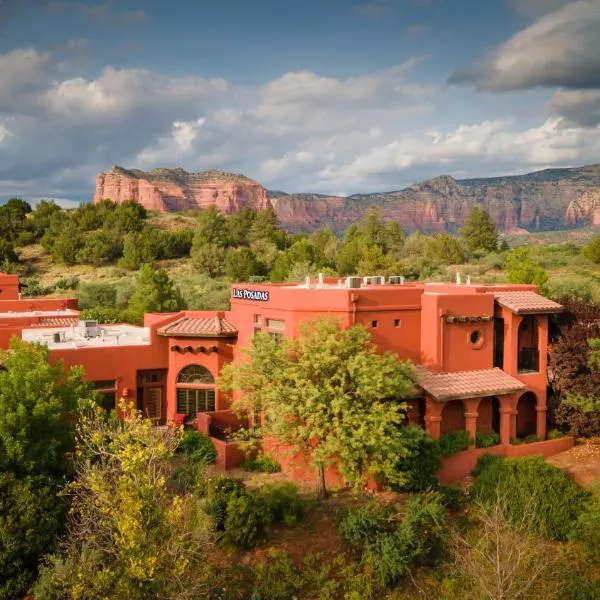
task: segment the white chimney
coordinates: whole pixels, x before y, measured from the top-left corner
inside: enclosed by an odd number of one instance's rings
[[[400,276],[400,284],[403,285],[404,285],[405,280],[404,276]]]
[[[456,274],[456,285],[461,285],[461,277],[460,272],[457,271]]]
[[[467,285],[471,285],[471,280],[470,275],[467,275],[466,279],[466,283]]]
[[[305,278],[305,282],[304,283],[306,288],[310,288],[310,276],[307,275]]]
[[[323,288],[324,278],[323,273],[319,273],[318,276],[318,288]]]

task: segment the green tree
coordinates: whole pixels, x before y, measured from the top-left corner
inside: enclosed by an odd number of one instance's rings
[[[299,338],[281,343],[265,334],[255,336],[243,362],[225,366],[220,375],[220,389],[242,392],[233,402],[233,409],[242,413],[264,414],[264,433],[304,454],[318,472],[317,493],[322,496],[326,493],[324,471],[326,465],[335,462],[345,480],[355,488],[360,488],[367,474],[399,485],[404,482],[405,474],[396,468],[398,460],[409,454],[397,429],[403,421],[406,405],[400,400],[413,391],[410,365],[391,353],[379,354],[371,341],[368,332],[360,325],[342,331],[335,320],[322,320],[309,324],[303,324]]]
[[[129,302],[129,309],[133,317],[138,321],[142,321],[145,312],[175,312],[185,308],[185,303],[179,290],[164,269],[155,270],[151,265],[146,264],[141,267],[137,280],[135,291]]]
[[[61,362],[49,364],[49,350],[44,346],[32,345],[13,338],[10,349],[0,354],[3,368],[0,372],[0,599],[5,600],[24,596],[35,577],[39,558],[54,548],[57,537],[63,526],[65,507],[58,493],[73,470],[67,454],[73,449],[75,412],[78,404],[91,401],[94,397],[82,379],[82,368],[72,368],[67,372]]]
[[[119,234],[104,230],[98,230],[91,233],[85,237],[83,247],[77,252],[77,262],[89,264],[97,266],[114,263],[121,255],[123,246],[122,240]]]
[[[277,217],[274,210],[271,207],[257,212],[249,233],[249,240],[251,244],[260,240],[268,240],[272,242],[281,250],[285,248],[288,244],[288,237],[286,233],[279,228]]]
[[[326,226],[313,232],[309,237],[310,243],[316,247],[324,258],[328,267],[335,267],[336,260],[339,250],[341,244],[330,227]]]
[[[190,253],[192,265],[200,272],[206,274],[211,277],[216,277],[224,272],[227,253],[226,247],[212,242],[198,243],[195,237]]]
[[[125,411],[124,423],[105,418],[98,410],[85,412],[79,417],[76,462],[77,477],[69,487],[72,506],[69,515],[68,534],[62,543],[63,553],[48,557],[34,590],[36,600],[83,600],[114,599],[145,600],[151,598],[182,600],[208,597],[208,565],[207,556],[211,543],[208,522],[197,500],[191,495],[175,494],[168,489],[167,482],[172,475],[174,453],[184,432],[179,427],[161,431],[132,408],[123,407]]]
[[[498,244],[498,233],[495,223],[486,210],[477,206],[474,206],[467,217],[463,226],[460,231],[462,237],[468,250],[470,251],[483,250],[487,252],[492,252],[497,250]]]
[[[4,264],[5,262],[12,263],[18,263],[18,257],[15,251],[13,245],[9,241],[4,239],[0,239],[0,263]]]
[[[144,226],[147,215],[147,211],[139,202],[132,200],[127,200],[119,204],[113,209],[108,209],[103,220],[105,228],[123,233],[142,230]]]
[[[245,246],[238,248],[232,248],[228,251],[225,272],[227,276],[231,281],[238,282],[245,282],[249,281],[250,277],[258,273],[260,269],[260,265],[256,260],[251,250]]]
[[[0,207],[0,237],[9,241],[15,241],[19,235],[26,227],[27,214],[31,213],[31,206],[26,202],[18,198],[12,198]]]
[[[71,222],[66,222],[59,234],[50,241],[51,244],[50,251],[53,261],[57,263],[69,266],[76,264],[79,251],[84,247],[85,241],[84,237],[75,227]],[[54,237],[50,233],[50,238]]]
[[[590,260],[595,263],[600,263],[600,235],[596,234],[592,239],[583,249],[584,256]]]
[[[150,264],[162,256],[162,239],[155,227],[147,226],[140,231],[135,231],[127,233],[123,240],[123,255],[119,265],[131,270],[137,270],[145,263]]]
[[[537,286],[542,294],[547,293],[547,287],[548,275],[540,266],[531,259],[530,253],[527,248],[516,248],[508,253],[505,260],[505,267],[508,277],[510,283],[532,284]]]
[[[200,213],[190,253],[193,266],[201,272],[213,277],[219,275],[224,271],[226,254],[226,249],[230,242],[227,220],[215,207],[211,206]]]
[[[227,226],[229,234],[229,237],[233,246],[247,246],[249,243],[249,234],[256,217],[256,211],[247,207],[243,207],[242,209],[230,215],[227,219]]]

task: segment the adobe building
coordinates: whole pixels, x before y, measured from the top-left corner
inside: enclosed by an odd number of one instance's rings
[[[184,311],[173,314],[145,314],[144,327],[79,322],[71,300],[43,300],[57,303],[55,312],[32,317],[31,300],[17,300],[22,312],[12,303],[6,312],[0,299],[0,322],[24,340],[46,344],[55,359],[62,359],[67,366],[83,364],[87,378],[104,396],[107,409],[121,397],[136,399],[138,408],[158,424],[190,422],[213,437],[222,467],[236,466],[242,458],[236,446],[226,441],[225,431],[240,424],[229,410],[228,398],[218,390],[218,376],[222,365],[236,360],[255,334],[262,331],[279,338],[296,336],[301,322],[326,316],[336,318],[344,328],[360,323],[371,333],[373,341],[381,351],[390,351],[414,363],[418,397],[409,399],[408,422],[425,427],[435,439],[448,432],[466,429],[474,441],[476,432],[499,432],[501,443],[485,451],[511,456],[535,453],[552,454],[573,444],[570,438],[546,441],[548,316],[563,307],[539,295],[535,286],[461,283],[459,276],[456,283],[406,283],[402,277],[349,277],[341,281],[321,278],[297,284],[233,284],[230,311]],[[484,449],[473,448],[447,459],[439,476],[444,482],[467,475]],[[512,446],[511,440],[535,434],[542,442]],[[8,342],[0,328],[0,346]],[[67,318],[69,323],[51,321]]]

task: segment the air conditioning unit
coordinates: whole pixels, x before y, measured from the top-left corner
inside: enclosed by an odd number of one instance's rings
[[[346,277],[346,287],[349,288],[360,288],[361,286],[361,277],[351,276],[350,277]]]
[[[404,276],[395,276],[395,275],[389,277],[388,282],[389,284],[398,285],[403,285],[404,283]]]
[[[371,276],[369,277],[365,277],[365,281],[363,282],[369,285],[381,285],[385,283],[385,278],[381,276]]]
[[[100,336],[100,328],[98,325],[98,321],[94,320],[80,320],[78,323],[78,332],[82,337],[89,338],[94,338]]]

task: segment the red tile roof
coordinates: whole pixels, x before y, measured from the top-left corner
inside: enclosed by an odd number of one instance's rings
[[[439,401],[443,401],[509,394],[520,391],[527,391],[525,384],[498,368],[447,373],[443,372],[433,372],[421,366],[415,366],[415,379],[418,385],[424,389],[430,396]]]
[[[207,318],[183,317],[165,326],[158,329],[157,334],[169,337],[190,337],[201,338],[224,337],[236,337],[238,333],[234,326],[226,319],[215,316]]]
[[[69,327],[78,325],[79,318],[77,315],[72,317],[41,317],[38,322],[34,323],[29,326],[32,328],[39,328],[62,327]]]
[[[553,313],[562,311],[563,307],[559,304],[540,295],[531,291],[515,291],[511,292],[498,292],[494,294],[495,300],[502,306],[517,314]]]

